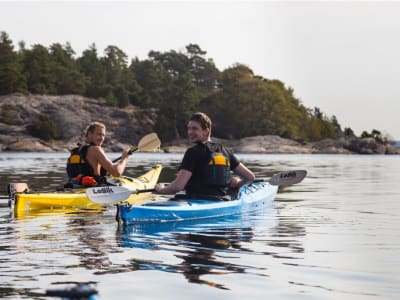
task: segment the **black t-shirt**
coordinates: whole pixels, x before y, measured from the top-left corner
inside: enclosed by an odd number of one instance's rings
[[[192,175],[185,188],[187,195],[193,197],[222,196],[226,195],[228,187],[221,187],[205,184],[205,178],[207,175],[204,166],[206,166],[210,160],[210,150],[216,152],[223,152],[225,156],[229,159],[230,165],[230,169],[234,170],[240,163],[239,159],[235,156],[231,150],[218,143],[208,142],[207,145],[202,143],[198,143],[194,146],[188,149],[185,153],[182,161],[179,170],[183,169],[191,172]]]

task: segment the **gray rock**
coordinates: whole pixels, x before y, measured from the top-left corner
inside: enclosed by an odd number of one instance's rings
[[[101,121],[107,126],[106,139],[104,145],[105,151],[118,152],[137,144],[141,137],[153,131],[157,114],[156,109],[141,109],[131,105],[123,109],[107,106],[105,101],[88,98],[76,95],[51,96],[47,95],[33,95],[13,94],[0,97],[0,151],[61,151],[65,152],[75,147],[77,142],[83,141],[83,131],[91,121]],[[330,139],[304,144],[291,140],[272,135],[245,137],[239,140],[226,140],[215,138],[238,153],[303,153],[349,154],[353,153],[364,154],[400,154],[400,149],[390,145],[385,145],[378,143],[372,138],[341,138],[334,140]],[[27,128],[42,114],[48,115],[60,132],[59,140],[47,142],[31,136]],[[186,140],[178,140],[163,146],[164,152],[184,152],[191,144]]]
[[[231,148],[236,152],[247,153],[312,153],[312,149],[310,147],[306,147],[295,141],[288,139],[282,138],[278,136],[270,135],[266,135],[264,136],[260,136],[248,137],[240,139],[236,145]]]
[[[144,110],[133,106],[125,108],[119,108],[107,106],[105,101],[97,100],[75,95],[52,96],[46,95],[31,95],[13,94],[0,97],[0,146],[0,151],[67,151],[83,140],[83,131],[91,121],[99,121],[104,123],[107,129],[104,147],[105,151],[120,151],[133,145],[137,145],[138,141],[146,134],[153,131],[156,115],[153,109]],[[58,140],[46,142],[30,135],[28,128],[40,114],[47,114],[55,124],[61,134]]]

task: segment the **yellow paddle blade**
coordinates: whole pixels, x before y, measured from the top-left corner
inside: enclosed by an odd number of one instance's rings
[[[153,151],[160,147],[161,143],[161,142],[157,134],[155,133],[151,133],[145,136],[139,141],[138,146],[136,151]]]

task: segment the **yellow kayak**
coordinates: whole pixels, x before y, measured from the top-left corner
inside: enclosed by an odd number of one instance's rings
[[[49,192],[19,193],[18,192],[11,196],[11,206],[16,216],[19,215],[35,211],[44,210],[69,210],[73,209],[86,210],[100,210],[104,208],[101,205],[94,203],[87,198],[85,188],[79,189],[70,189],[62,191]],[[111,178],[109,181],[131,190],[148,189],[152,189],[157,183],[162,169],[162,165],[156,165],[150,170],[137,178],[122,177],[118,178]],[[143,193],[141,194],[132,194],[127,201],[132,204],[141,203],[145,202],[151,193]]]

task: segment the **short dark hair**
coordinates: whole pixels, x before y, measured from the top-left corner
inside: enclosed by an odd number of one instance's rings
[[[204,113],[200,112],[193,113],[189,120],[190,121],[194,121],[198,122],[201,126],[203,130],[208,128],[209,129],[211,130],[212,122],[210,118]]]

